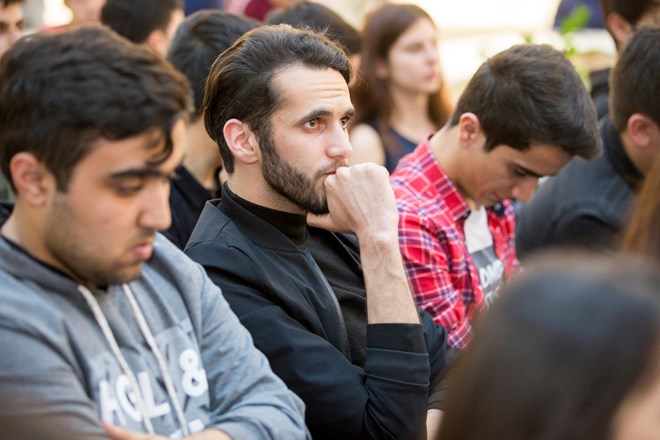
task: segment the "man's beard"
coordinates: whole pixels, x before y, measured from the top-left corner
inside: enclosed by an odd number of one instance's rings
[[[321,215],[329,213],[327,199],[324,194],[319,194],[316,190],[315,185],[324,174],[334,171],[339,165],[334,164],[316,172],[312,179],[285,161],[277,152],[271,135],[267,134],[260,141],[263,158],[261,166],[264,178],[271,188],[288,200],[313,214]]]

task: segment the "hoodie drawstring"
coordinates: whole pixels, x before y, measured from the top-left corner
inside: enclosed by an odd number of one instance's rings
[[[129,382],[132,389],[143,420],[143,425],[148,434],[155,435],[154,429],[146,409],[145,401],[135,375],[131,370],[121,352],[108,322],[98,302],[90,290],[83,285],[79,285],[78,289],[84,297],[113,353]],[[183,435],[186,436],[190,434],[181,405],[177,398],[170,373],[166,366],[160,351],[133,294],[128,285],[122,284],[123,290],[128,299],[143,336],[157,360],[161,374],[163,378],[170,402],[174,408]]]

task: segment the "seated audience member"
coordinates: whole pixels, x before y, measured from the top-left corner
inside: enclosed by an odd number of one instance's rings
[[[22,5],[25,0],[0,0],[0,57],[20,38],[23,36],[23,18]]]
[[[122,36],[133,42],[147,47],[164,56],[167,52],[168,48],[177,28],[184,18],[183,5],[183,0],[107,0],[101,12],[101,21]]]
[[[604,147],[604,155],[591,163],[576,158],[560,173],[543,184],[527,205],[523,206],[519,219],[516,247],[521,258],[537,250],[552,246],[586,247],[599,250],[617,248],[619,241],[619,234],[627,221],[631,207],[644,176],[648,174],[656,157],[660,157],[660,52],[660,27],[639,29],[629,40],[612,72],[611,79],[610,111],[608,117],[601,121],[600,132]]]
[[[617,52],[619,52],[636,29],[644,25],[660,25],[660,5],[657,0],[600,0],[603,21],[614,42]],[[591,86],[591,95],[595,103],[599,120],[608,113],[608,99],[610,91],[609,80],[611,68],[603,68],[588,73]]]
[[[623,239],[623,247],[625,251],[635,253],[646,255],[653,257],[660,261],[660,155],[655,159],[655,163],[649,172],[645,179],[636,201],[636,206]]]
[[[71,11],[71,22],[62,25],[51,27],[46,27],[42,29],[42,32],[59,32],[71,29],[87,24],[99,23],[101,10],[106,0],[63,0],[64,5]]]
[[[278,9],[268,15],[267,24],[288,24],[297,28],[309,28],[318,32],[324,32],[326,36],[343,47],[350,60],[353,73],[359,66],[362,42],[360,33],[339,15],[328,7],[313,1],[302,0],[294,3],[285,8]],[[356,77],[354,73],[348,86],[350,86]]]
[[[205,82],[211,66],[219,54],[231,46],[237,38],[258,25],[256,21],[227,12],[207,10],[198,12],[185,19],[179,27],[170,46],[166,59],[187,77],[193,88],[195,107],[191,120],[187,125],[184,140],[185,153],[183,163],[177,169],[177,178],[172,181],[170,196],[170,205],[172,213],[172,225],[163,234],[180,248],[184,248],[192,232],[206,201],[216,197],[219,191],[219,171],[222,166],[222,160],[217,145],[209,136],[204,125],[202,104]]]
[[[54,35],[35,35],[16,44],[0,61],[0,166],[17,194],[14,210],[0,229],[0,358],[0,398],[11,405],[0,404],[0,421],[8,420],[20,432],[10,438],[121,439],[153,438],[220,439],[272,439],[307,438],[302,403],[272,372],[265,357],[253,345],[251,337],[232,312],[220,292],[202,270],[155,231],[169,227],[168,183],[183,155],[184,124],[190,107],[190,91],[185,78],[152,52],[134,45],[97,25]]]
[[[525,271],[478,321],[472,343],[456,362],[448,395],[448,405],[437,440],[540,440],[551,439],[574,440],[597,439],[620,440],[656,440],[660,431],[660,419],[657,412],[660,399],[660,271],[646,261],[618,257],[553,255],[535,267],[527,266]]]
[[[418,6],[410,4],[397,4],[385,3],[366,16],[363,32],[363,49],[359,71],[351,93],[356,109],[356,116],[350,132],[354,152],[350,163],[372,162],[385,166],[389,172],[393,171],[401,157],[413,151],[417,145],[431,133],[441,128],[449,118],[452,106],[442,76],[437,44],[438,32],[430,16]]]
[[[430,429],[434,428],[440,407],[439,384],[445,360],[445,333],[425,314],[419,317],[406,280],[398,246],[396,205],[386,170],[375,165],[345,166],[351,151],[346,128],[353,113],[348,87],[350,63],[341,47],[316,32],[280,25],[259,27],[247,33],[217,59],[208,78],[204,103],[206,126],[212,138],[218,142],[228,176],[221,200],[207,203],[186,248],[187,254],[204,267],[213,281],[219,285],[235,313],[252,334],[256,346],[266,354],[275,373],[307,403],[306,421],[314,439],[363,438],[415,439],[424,437],[428,409]],[[348,230],[356,235],[337,233]]]
[[[590,158],[600,153],[595,110],[581,79],[570,62],[558,51],[547,45],[518,45],[505,50],[484,62],[467,85],[448,124],[401,161],[391,178],[399,210],[399,238],[407,273],[418,304],[448,330],[450,346],[464,348],[470,340],[472,318],[479,309],[492,301],[505,279],[514,273],[518,265],[514,245],[515,217],[509,198],[525,201],[533,194],[540,177],[555,174],[575,155]]]

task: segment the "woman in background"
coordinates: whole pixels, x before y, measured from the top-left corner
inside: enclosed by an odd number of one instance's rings
[[[437,440],[580,440],[587,439],[610,440],[660,440],[660,296],[660,272],[650,262],[621,256],[610,257],[586,255],[552,255],[552,259],[539,260],[508,287],[477,324],[473,341],[456,364],[450,387],[446,412]]]
[[[350,93],[356,109],[356,115],[351,131],[351,142],[354,148],[350,163],[374,162],[385,166],[391,173],[401,157],[410,152],[430,133],[439,130],[451,115],[451,104],[442,78],[437,43],[437,30],[430,16],[420,7],[410,4],[394,4],[384,3],[366,16],[363,31],[363,46],[362,57],[356,83]]]

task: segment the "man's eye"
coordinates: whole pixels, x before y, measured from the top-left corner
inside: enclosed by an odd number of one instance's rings
[[[515,174],[521,177],[526,177],[528,174],[525,170],[517,167],[514,170]]]
[[[306,126],[310,128],[315,128],[317,127],[319,123],[318,119],[312,119],[306,122]]]
[[[344,128],[346,128],[348,125],[351,119],[350,117],[345,117],[341,119],[341,126]]]
[[[116,189],[119,194],[123,196],[128,196],[133,195],[140,191],[142,189],[142,185],[121,185],[123,186],[118,186]]]

